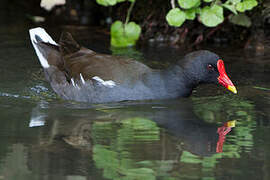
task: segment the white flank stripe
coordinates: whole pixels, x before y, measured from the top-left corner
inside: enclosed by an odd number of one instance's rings
[[[107,87],[112,88],[117,85],[116,84],[115,82],[111,80],[105,81],[99,77],[97,76],[93,76],[95,77],[91,78],[97,81],[101,84]]]
[[[75,87],[75,83],[73,78],[71,78],[71,82],[74,87]]]
[[[81,73],[80,74],[80,78],[83,84],[85,84],[85,81]]]
[[[46,59],[39,50],[36,44],[34,43],[38,43],[36,41],[35,35],[38,35],[42,40],[43,41],[54,45],[58,45],[57,44],[47,33],[43,28],[37,27],[39,28],[30,29],[29,32],[31,41],[36,53],[43,68],[47,68],[51,65],[49,65],[47,60]]]
[[[79,85],[75,83],[75,87],[78,89],[80,89]]]

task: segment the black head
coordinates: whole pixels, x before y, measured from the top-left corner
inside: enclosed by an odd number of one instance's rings
[[[185,56],[183,61],[179,62],[183,68],[187,80],[192,87],[196,87],[198,84],[205,83],[211,83],[218,84],[218,83],[222,85],[228,89],[236,93],[236,90],[233,84],[226,74],[225,69],[223,62],[218,55],[212,52],[205,50],[199,50],[201,51],[196,51],[188,54]]]

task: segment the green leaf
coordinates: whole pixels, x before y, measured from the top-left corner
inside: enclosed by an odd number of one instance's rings
[[[225,3],[227,4],[228,3],[229,4],[230,3],[235,5],[236,4],[241,2],[241,0],[229,0]]]
[[[130,2],[135,2],[135,0],[127,0]]]
[[[135,45],[140,35],[141,31],[141,30],[140,26],[133,22],[130,22],[126,25],[125,25],[120,21],[116,21],[112,24],[111,29],[111,45],[117,47],[124,47],[131,46]]]
[[[201,11],[202,9],[198,7],[198,8],[195,9],[195,10],[197,14],[201,14]]]
[[[250,27],[251,25],[251,21],[249,17],[242,13],[241,14],[235,15],[233,16],[229,19],[231,23],[232,22],[234,24],[246,27]]]
[[[258,5],[258,2],[255,0],[244,0],[244,1],[237,4],[236,5],[236,10],[240,12],[245,12],[246,10],[250,10],[254,8],[254,7]]]
[[[139,25],[138,25],[134,22],[129,22],[125,27],[125,34],[128,38],[129,39],[133,41],[133,40],[135,41],[139,38],[141,31],[141,29]]]
[[[196,10],[194,7],[193,9],[189,9],[184,11],[186,16],[186,19],[190,20],[194,20],[196,16]]]
[[[123,29],[124,31],[123,27],[123,23],[120,21],[115,21],[111,26],[111,36],[118,37],[123,35]]]
[[[194,7],[198,7],[200,4],[200,0],[178,0],[178,4],[179,4],[181,8],[185,9],[189,9]]]
[[[238,14],[236,10],[236,9],[235,5],[229,4],[222,4],[223,7],[229,10],[235,14]]]
[[[215,27],[216,26],[224,21],[223,10],[223,8],[221,6],[217,5],[213,5],[212,7],[206,6],[202,9],[200,18],[202,22],[205,26],[211,27]]]
[[[97,3],[104,6],[112,6],[116,4],[117,2],[117,0],[96,0]]]
[[[212,0],[205,0],[203,1],[208,3],[214,1]]]
[[[117,0],[117,3],[120,3],[125,1],[127,0]]]
[[[183,24],[186,19],[186,14],[178,8],[173,8],[175,9],[171,9],[166,16],[166,19],[169,25],[179,27]]]

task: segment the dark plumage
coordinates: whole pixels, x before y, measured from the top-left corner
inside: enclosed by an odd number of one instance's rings
[[[31,40],[42,65],[47,79],[56,93],[64,99],[96,103],[129,100],[158,99],[165,99],[189,96],[194,88],[201,83],[213,83],[218,84],[220,73],[217,66],[219,58],[216,54],[209,51],[197,51],[187,55],[175,65],[171,66],[164,70],[158,70],[152,69],[141,63],[131,59],[96,53],[77,44],[69,33],[63,33],[58,44],[53,41],[43,28],[35,28],[30,31]]]

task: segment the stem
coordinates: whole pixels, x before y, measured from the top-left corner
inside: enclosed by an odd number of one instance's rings
[[[135,2],[135,0],[132,2],[131,3],[131,4],[128,10],[127,15],[125,22],[125,24],[126,26],[129,21],[131,12],[134,6]]]
[[[175,0],[171,0],[171,5],[173,10],[175,7]]]

